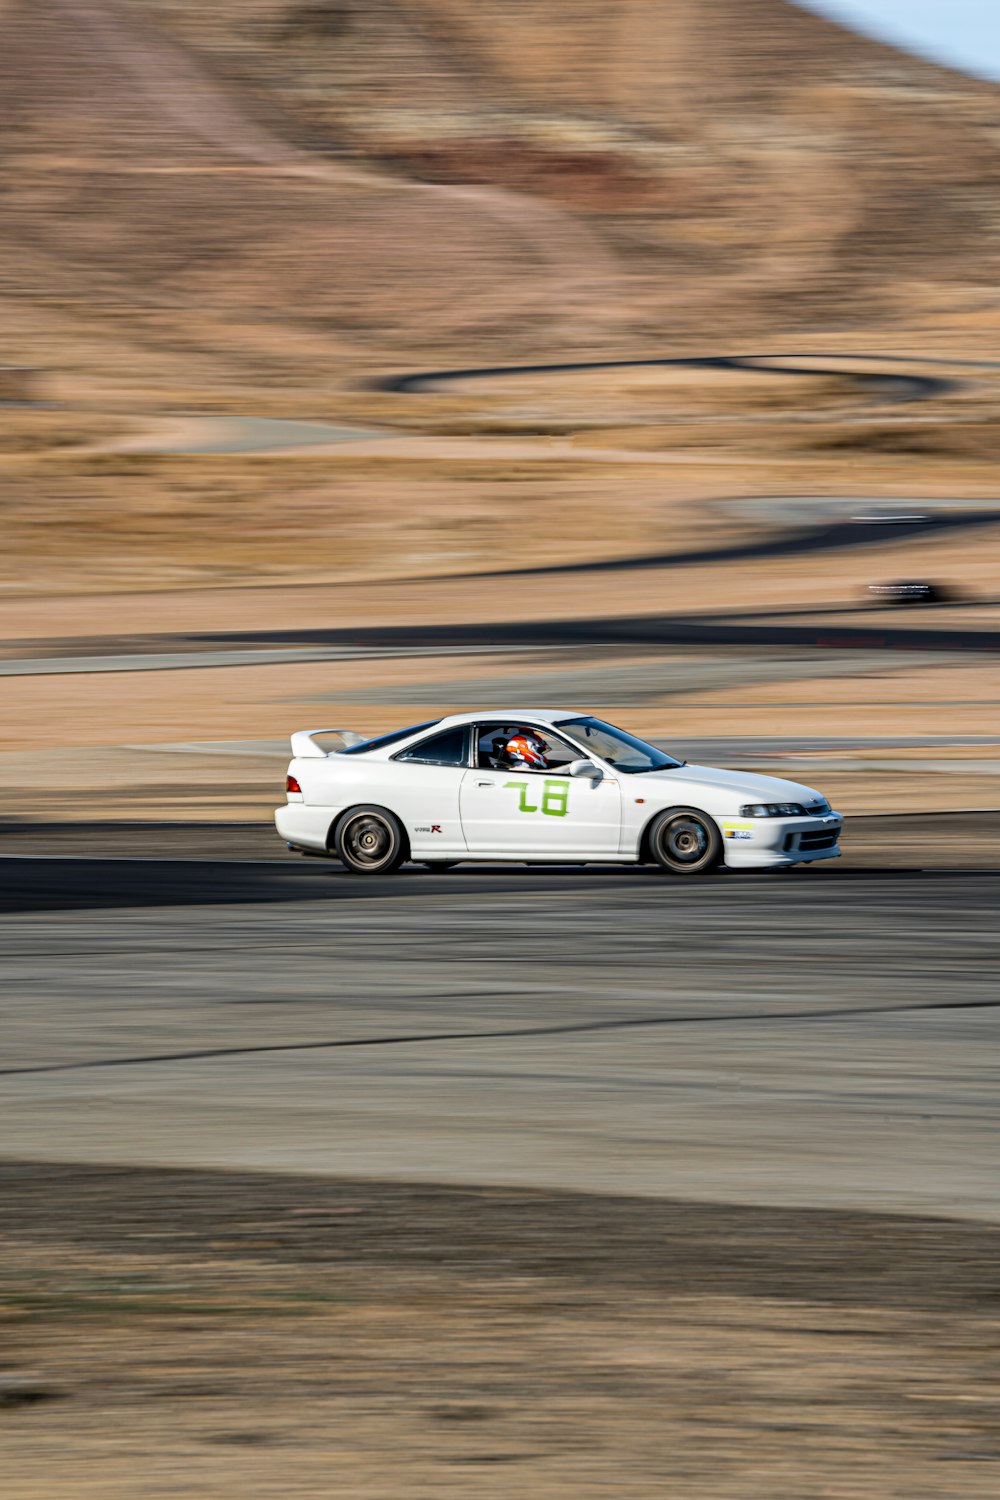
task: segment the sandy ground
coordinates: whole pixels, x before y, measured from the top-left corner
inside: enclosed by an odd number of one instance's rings
[[[954,466],[927,464],[808,465],[706,455],[667,473],[643,468],[507,461],[484,441],[477,462],[315,459],[208,460],[166,460],[122,473],[63,461],[61,470],[32,477],[12,468],[7,477],[25,498],[6,526],[5,576],[0,576],[0,634],[6,638],[178,628],[181,619],[206,629],[221,621],[292,624],[321,609],[329,624],[413,618],[489,620],[516,606],[544,619],[585,611],[595,616],[621,614],[626,598],[634,611],[707,609],[724,600],[730,607],[864,605],[863,586],[889,578],[933,578],[986,605],[998,595],[987,524],[973,532],[901,540],[887,532],[867,547],[826,554],[698,565],[656,573],[577,577],[467,578],[465,574],[730,547],[789,529],[738,515],[732,497],[812,493],[915,500],[919,493],[968,495],[995,488],[992,465],[981,467],[970,484]]]
[[[530,1494],[556,1500],[609,1493],[702,1500],[771,1500],[776,1495],[892,1500],[991,1500],[996,1493],[997,1311],[990,1291],[998,1231],[937,1221],[745,1209],[495,1190],[462,1191],[334,1181],[9,1165],[1,1168],[5,1197],[0,1404],[7,1481],[23,1500],[127,1500],[186,1492],[211,1500],[341,1493],[373,1500]]]
[[[269,819],[281,791],[292,729],[323,724],[376,732],[484,703],[562,699],[683,749],[685,741],[707,736],[758,736],[788,737],[787,750],[760,767],[819,787],[846,813],[1000,807],[1000,744],[964,749],[935,745],[936,735],[998,737],[997,666],[988,656],[913,660],[908,653],[815,658],[804,650],[775,658],[756,653],[611,652],[510,653],[179,670],[11,677],[4,680],[5,721],[0,730],[0,786],[5,818]],[[865,737],[923,736],[926,748],[861,750]],[[795,742],[818,734],[848,738],[837,753],[799,750]],[[699,677],[721,679],[719,687],[699,689]]]

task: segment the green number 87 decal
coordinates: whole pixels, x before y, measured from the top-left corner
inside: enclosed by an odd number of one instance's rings
[[[529,783],[525,781],[508,781],[503,787],[518,790],[519,794],[518,812],[527,813],[541,813],[548,816],[563,817],[568,816],[568,799],[570,786],[567,781],[546,779],[543,784],[541,807],[536,803],[528,803]]]

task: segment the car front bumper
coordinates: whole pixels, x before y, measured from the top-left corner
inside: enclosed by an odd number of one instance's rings
[[[767,868],[793,865],[838,857],[841,853],[839,842],[843,824],[842,814],[832,812],[824,816],[752,819],[724,818],[719,820],[724,844],[725,864],[732,868]]]

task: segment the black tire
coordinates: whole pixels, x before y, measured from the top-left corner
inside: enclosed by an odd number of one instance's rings
[[[447,872],[456,867],[459,861],[423,861],[421,862],[428,871],[435,874],[439,874]]]
[[[677,807],[666,810],[657,817],[648,829],[647,844],[651,857],[661,868],[673,874],[691,876],[708,874],[720,864],[723,852],[723,841],[717,825],[711,817],[693,809]]]
[[[346,869],[353,874],[369,876],[389,874],[397,869],[407,856],[406,838],[401,825],[394,815],[385,808],[372,805],[359,805],[348,810],[338,822],[335,837],[336,852]]]

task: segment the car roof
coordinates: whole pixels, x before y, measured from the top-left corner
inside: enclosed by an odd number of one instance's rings
[[[437,729],[477,722],[493,722],[505,725],[531,723],[552,725],[568,719],[585,716],[586,711],[568,708],[507,708],[499,707],[446,716],[438,722]]]

